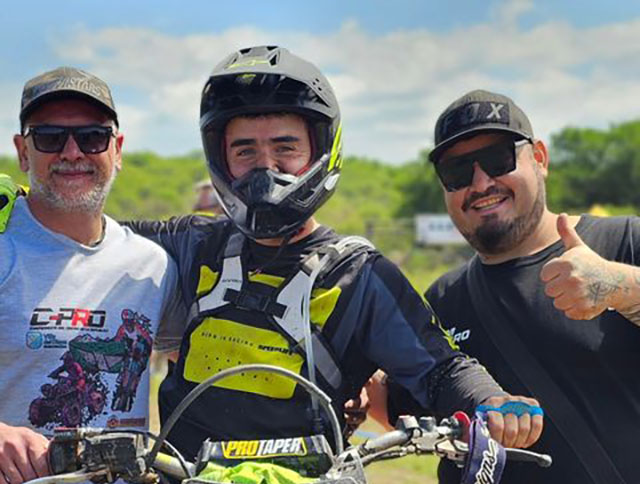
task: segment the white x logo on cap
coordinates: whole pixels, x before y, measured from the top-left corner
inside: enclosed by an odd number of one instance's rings
[[[491,107],[491,111],[488,115],[486,119],[490,119],[494,118],[498,120],[502,118],[500,112],[501,110],[504,106],[504,104],[498,103],[490,103]]]

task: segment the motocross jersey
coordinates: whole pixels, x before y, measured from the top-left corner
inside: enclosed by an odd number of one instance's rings
[[[331,397],[336,413],[341,416],[345,401],[357,395],[371,374],[379,367],[383,367],[427,407],[455,409],[503,392],[483,370],[459,353],[443,331],[433,312],[394,265],[376,251],[364,246],[351,253],[317,278],[311,294],[310,317],[313,328],[340,367],[342,377],[336,387],[320,375],[318,384]],[[177,364],[161,385],[159,396],[161,417],[164,421],[189,391],[202,381],[226,368],[249,363],[269,363],[308,377],[307,361],[294,343],[274,323],[270,316],[278,309],[273,295],[300,270],[301,261],[315,252],[343,239],[328,228],[321,226],[304,239],[282,247],[267,247],[245,238],[241,250],[244,283],[243,288],[264,309],[249,309],[237,300],[216,309],[214,313],[195,314],[186,329]],[[193,456],[204,439],[225,440],[299,436],[314,434],[309,413],[309,396],[296,383],[276,375],[249,372],[217,382],[188,407],[168,438],[187,456]],[[178,262],[183,294],[189,308],[215,290],[222,272],[229,241],[237,232],[230,221],[188,216],[165,222],[130,223],[134,230],[156,239]]]

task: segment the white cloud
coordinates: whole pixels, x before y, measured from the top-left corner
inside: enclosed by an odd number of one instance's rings
[[[127,151],[146,150],[150,149],[151,145],[145,145],[143,141],[149,136],[145,127],[150,125],[150,117],[148,111],[128,104],[120,103],[117,107],[120,123],[120,129],[125,135],[124,147],[123,149]]]
[[[392,162],[408,161],[431,142],[433,126],[440,110],[466,91],[480,87],[509,94],[530,115],[535,129],[543,138],[569,124],[600,127],[637,116],[635,101],[640,94],[640,18],[618,23],[583,29],[558,21],[538,24],[526,30],[519,26],[518,19],[536,8],[531,0],[516,0],[504,3],[492,14],[490,22],[440,33],[417,29],[397,31],[381,35],[364,31],[355,21],[346,21],[338,31],[317,35],[293,30],[275,33],[251,26],[238,27],[214,34],[171,36],[150,29],[112,28],[96,32],[76,28],[72,34],[55,45],[57,55],[66,63],[80,63],[107,80],[125,100],[119,103],[123,125],[127,131],[129,149],[152,149],[162,153],[185,153],[198,146],[197,117],[200,91],[209,72],[225,55],[240,47],[268,43],[288,46],[293,52],[314,62],[328,74],[340,99],[345,123],[346,153],[369,156]],[[0,130],[5,124],[0,117]]]
[[[534,9],[534,4],[533,0],[511,0],[499,4],[494,8],[493,17],[498,21],[496,22],[504,27],[512,27],[517,25],[517,22],[522,15]]]
[[[5,82],[0,84],[0,92],[5,93],[5,96],[0,96],[0,153],[6,155],[15,155],[15,150],[13,143],[13,137],[19,130],[19,120],[20,99],[23,86],[15,82]]]

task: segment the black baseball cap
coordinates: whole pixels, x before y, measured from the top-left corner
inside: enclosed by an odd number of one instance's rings
[[[533,140],[533,131],[529,120],[523,111],[507,96],[483,90],[474,90],[464,95],[448,106],[438,118],[435,128],[435,146],[429,155],[429,159],[435,163],[443,151],[459,140],[481,132],[502,131],[512,133],[523,139]]]
[[[24,85],[21,102],[20,119],[21,131],[24,127],[24,123],[28,116],[36,109],[44,103],[51,100],[72,97],[76,97],[89,101],[105,112],[118,124],[117,114],[109,87],[103,80],[85,71],[71,67],[60,67],[50,71],[46,72],[31,79]]]

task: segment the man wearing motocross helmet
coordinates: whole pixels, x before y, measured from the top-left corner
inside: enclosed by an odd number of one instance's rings
[[[471,410],[481,403],[497,405],[516,398],[506,395],[478,363],[462,354],[443,330],[435,314],[394,265],[362,238],[340,236],[315,220],[314,213],[334,193],[342,164],[342,130],[338,103],[326,78],[315,66],[280,47],[264,46],[243,49],[230,55],[215,68],[202,92],[200,125],[205,153],[212,181],[227,217],[221,220],[192,215],[165,222],[133,222],[134,229],[157,240],[178,261],[183,293],[192,311],[175,367],[159,388],[160,417],[165,420],[195,385],[227,368],[252,362],[276,365],[315,380],[330,397],[339,415],[346,401],[355,396],[377,367],[383,368],[425,406],[442,415],[460,409]],[[248,372],[217,382],[189,406],[168,437],[188,457],[194,457],[204,439],[221,440],[301,436],[329,430],[310,408],[310,398],[297,384],[277,375]],[[497,412],[492,424],[522,435],[521,443],[529,445],[541,435],[542,417],[502,420]]]
[[[257,50],[246,51],[213,74],[204,89],[201,107],[201,126],[204,147],[213,184],[219,195],[225,212],[242,232],[253,239],[296,238],[309,233],[315,226],[312,216],[334,191],[341,164],[341,125],[338,105],[328,82],[313,66],[281,49],[265,50],[269,57],[269,71],[264,71],[266,59],[249,57]],[[276,134],[271,137],[260,136],[266,132]]]

